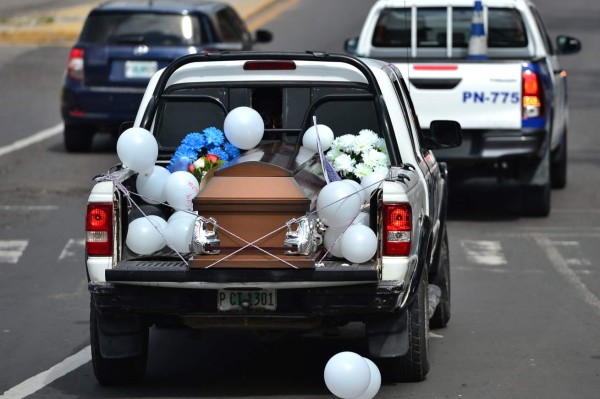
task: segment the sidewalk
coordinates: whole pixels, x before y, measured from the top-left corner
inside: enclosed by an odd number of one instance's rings
[[[70,46],[74,44],[81,30],[84,20],[91,9],[104,1],[94,1],[77,6],[57,9],[50,12],[37,13],[15,17],[0,22],[0,45],[22,45],[45,46]],[[278,0],[220,0],[231,5],[240,15],[244,20],[248,20],[269,6],[273,4]]]

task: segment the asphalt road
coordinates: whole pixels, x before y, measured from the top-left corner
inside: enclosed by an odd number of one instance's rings
[[[0,51],[0,277],[0,393],[18,387],[1,397],[22,397],[28,386],[44,386],[29,398],[186,398],[331,397],[321,378],[327,358],[344,349],[366,354],[359,327],[351,326],[337,339],[307,337],[265,344],[242,334],[161,330],[152,330],[148,373],[145,383],[131,387],[106,389],[98,386],[84,351],[72,371],[58,379],[53,378],[72,363],[63,363],[88,346],[88,298],[82,247],[85,202],[94,176],[118,162],[112,139],[99,136],[91,154],[66,154],[59,134],[18,150],[10,150],[15,142],[60,124],[58,93],[68,48],[1,46]],[[562,59],[569,76],[570,113],[569,146],[569,184],[565,190],[553,191],[553,209],[548,219],[522,218],[511,209],[514,193],[489,186],[465,187],[453,192],[449,227],[452,276],[452,318],[447,328],[433,331],[431,350],[431,370],[426,381],[415,384],[384,384],[376,398],[597,398],[600,381],[600,141],[597,130],[600,125],[600,28],[597,24],[600,6],[596,0],[537,0],[551,34],[567,33],[583,40],[582,53]],[[336,0],[288,0],[264,18],[266,28],[273,30],[276,39],[264,50],[318,50],[341,51],[344,39],[357,34],[371,1],[357,0]],[[58,364],[51,372],[30,380]]]

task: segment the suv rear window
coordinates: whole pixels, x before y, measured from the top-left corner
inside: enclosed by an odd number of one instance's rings
[[[517,10],[509,8],[488,8],[488,48],[522,48],[528,45],[526,30],[521,15]],[[411,47],[411,30],[412,18],[411,9],[405,8],[389,8],[382,11],[377,22],[372,42],[374,47]],[[444,48],[448,45],[447,38],[447,8],[428,8],[422,7],[417,9],[417,20],[416,27],[417,47],[426,48]],[[473,9],[454,7],[452,11],[452,47],[459,48],[464,48],[468,47]]]
[[[104,12],[102,13],[92,13],[87,19],[80,38],[81,42],[96,44],[141,44],[171,46],[184,45],[194,45],[202,42],[200,32],[198,18],[187,15],[182,15],[151,13],[132,13]]]

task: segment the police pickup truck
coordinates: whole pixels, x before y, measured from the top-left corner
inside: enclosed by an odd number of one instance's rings
[[[139,173],[121,163],[97,179],[87,203],[86,262],[91,298],[91,337],[93,368],[99,383],[108,385],[132,382],[144,377],[150,327],[170,325],[198,329],[239,329],[257,333],[330,330],[353,322],[364,323],[370,354],[394,380],[421,381],[429,371],[428,345],[429,327],[444,327],[450,318],[450,291],[448,245],[445,217],[447,191],[445,166],[437,162],[431,151],[460,144],[460,126],[455,121],[433,120],[427,132],[420,129],[401,73],[393,64],[339,54],[311,53],[253,53],[239,52],[184,56],[155,74],[146,90],[134,126],[150,131],[158,144],[157,166],[167,166],[185,135],[211,126],[222,130],[228,115],[240,107],[251,107],[264,117],[264,134],[255,148],[240,151],[240,156],[217,169],[193,200],[193,209],[180,210],[166,202],[146,201],[136,191]],[[347,260],[326,244],[329,227],[315,213],[322,192],[328,185],[322,170],[322,157],[302,145],[304,133],[313,125],[314,117],[338,136],[355,135],[367,128],[387,155],[388,172],[372,187],[361,208],[362,222],[377,240],[369,259]],[[139,218],[160,218],[162,222],[179,212],[191,211],[195,221],[190,246],[176,251],[168,245],[151,254],[130,246],[127,238]]]
[[[477,59],[469,59],[469,48],[474,10],[474,0],[379,0],[370,10],[359,37],[346,40],[346,51],[353,54],[394,62],[407,80],[421,125],[425,130],[432,119],[452,118],[460,123],[463,129],[463,144],[457,148],[435,151],[438,159],[447,163],[454,182],[473,177],[497,177],[500,182],[516,185],[520,189],[523,214],[534,216],[547,216],[551,207],[551,187],[564,188],[567,181],[567,139],[568,121],[566,73],[559,65],[558,56],[577,52],[580,48],[579,40],[566,36],[558,36],[555,43],[550,39],[538,10],[530,0],[483,0],[482,13],[484,52],[477,52]]]

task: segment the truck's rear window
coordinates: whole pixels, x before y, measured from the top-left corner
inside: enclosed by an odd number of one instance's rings
[[[87,19],[80,37],[81,42],[97,44],[136,44],[159,45],[192,45],[201,43],[201,36],[198,18],[188,15],[182,15],[155,13],[107,12],[92,14]]]
[[[367,90],[355,87],[325,86],[306,87],[301,85],[297,86],[242,87],[178,88],[162,99],[155,126],[155,134],[161,148],[166,151],[176,148],[188,133],[200,131],[211,126],[222,129],[228,110],[241,106],[248,106],[258,111],[263,118],[265,129],[264,141],[281,141],[295,144],[306,129],[312,125],[312,116],[316,116],[318,123],[326,125],[332,129],[336,137],[347,134],[357,134],[363,129],[368,129],[382,135],[372,93]]]
[[[521,15],[518,10],[509,8],[489,8],[487,29],[488,35],[488,47],[495,48],[522,48],[528,45],[526,30]],[[381,11],[372,40],[373,47],[411,47],[411,37],[412,15],[410,8],[388,8]],[[446,48],[448,44],[448,8],[422,7],[416,9],[416,46],[423,48]],[[452,47],[463,48],[468,47],[473,9],[454,7],[452,11]]]

